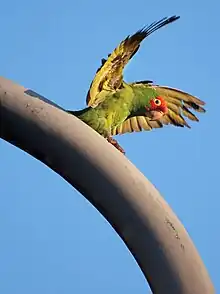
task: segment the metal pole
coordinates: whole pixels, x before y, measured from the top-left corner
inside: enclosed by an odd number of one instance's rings
[[[41,161],[60,175],[87,198],[111,224],[128,247],[138,263],[148,281],[153,293],[160,294],[214,294],[214,288],[204,265],[186,230],[156,189],[132,163],[94,131],[78,119],[47,103],[24,93],[26,89],[0,76],[0,134],[2,138],[25,151]]]

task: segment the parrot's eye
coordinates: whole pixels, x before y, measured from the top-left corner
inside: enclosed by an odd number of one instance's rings
[[[161,100],[156,98],[154,100],[155,105],[160,106],[161,104]]]

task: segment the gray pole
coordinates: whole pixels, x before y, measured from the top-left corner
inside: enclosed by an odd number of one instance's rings
[[[124,241],[135,258],[148,281],[153,293],[160,294],[211,294],[215,292],[207,271],[190,238],[183,226],[159,193],[137,168],[93,130],[76,118],[53,106],[48,104],[41,100],[24,94],[24,88],[0,76],[0,131],[1,138],[24,150],[44,163],[60,175],[87,198],[109,222]]]

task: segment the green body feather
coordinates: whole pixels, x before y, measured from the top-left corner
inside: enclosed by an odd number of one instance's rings
[[[124,84],[122,89],[120,89],[114,92],[106,91],[104,101],[94,108],[90,107],[77,111],[68,111],[76,116],[104,137],[111,136],[114,129],[123,123],[127,118],[139,115],[143,115],[146,111],[145,106],[149,106],[149,101],[158,95],[154,89],[147,86],[139,85],[132,85]]]

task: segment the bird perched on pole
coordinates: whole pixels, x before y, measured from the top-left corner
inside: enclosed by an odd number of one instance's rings
[[[186,121],[184,116],[193,121],[198,121],[198,118],[189,109],[199,112],[205,112],[205,109],[202,107],[205,103],[199,99],[178,89],[165,86],[156,85],[151,81],[141,81],[130,83],[126,83],[123,78],[123,71],[125,66],[138,50],[142,41],[154,32],[163,27],[179,19],[179,15],[178,16],[166,17],[145,27],[123,40],[108,57],[107,59],[102,59],[101,67],[98,69],[89,89],[86,100],[88,108],[76,111],[67,111],[76,116],[95,130],[123,153],[125,152],[113,137],[115,135],[146,130],[151,130],[155,128],[161,128],[165,125],[170,124],[179,127],[190,127]]]

